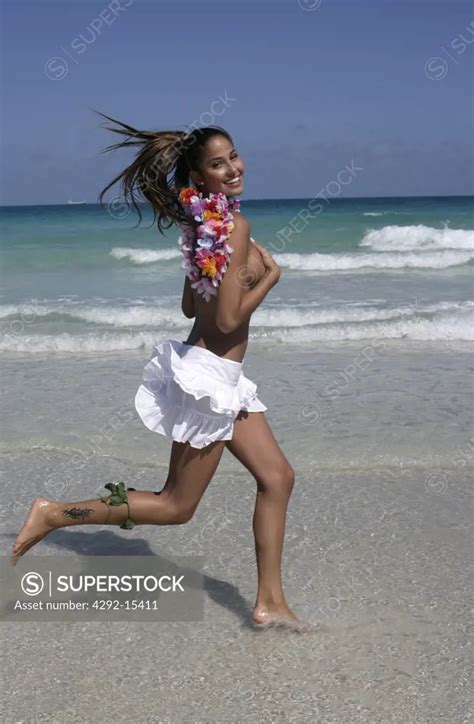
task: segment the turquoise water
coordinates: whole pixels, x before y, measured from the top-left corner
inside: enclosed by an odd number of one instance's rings
[[[252,337],[294,344],[381,338],[404,338],[444,342],[473,340],[474,304],[471,261],[474,256],[474,201],[473,197],[404,198],[241,201],[241,211],[251,220],[252,236],[269,249],[283,270],[282,278],[253,316]],[[179,230],[170,228],[165,238],[153,227],[147,210],[141,227],[133,213],[123,216],[124,208],[108,212],[97,205],[2,207],[0,211],[2,231],[2,267],[0,313],[2,332],[0,351],[45,352],[106,351],[147,348],[158,338],[186,334],[191,324],[179,311],[184,274],[177,244]]]

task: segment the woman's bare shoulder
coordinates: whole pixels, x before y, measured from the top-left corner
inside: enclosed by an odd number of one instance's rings
[[[244,255],[248,253],[250,234],[250,224],[247,218],[240,213],[233,214],[233,221],[234,225],[229,237],[228,242],[234,251],[234,257],[236,250],[240,254]]]
[[[245,215],[240,212],[233,214],[234,228],[240,231],[245,231],[250,229],[250,223],[248,219]]]

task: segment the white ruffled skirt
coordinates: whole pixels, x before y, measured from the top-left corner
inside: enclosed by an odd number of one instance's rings
[[[251,412],[268,410],[257,396],[257,386],[243,374],[243,363],[223,358],[204,348],[172,339],[168,339],[153,347],[151,358],[144,368],[143,381],[135,395],[135,407],[146,428],[180,442],[189,442],[192,447],[202,448],[218,440],[228,440],[232,439],[234,420],[242,409]]]

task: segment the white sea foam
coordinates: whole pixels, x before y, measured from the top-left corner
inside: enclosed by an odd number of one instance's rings
[[[474,230],[451,229],[447,228],[438,229],[422,225],[404,226],[393,225],[374,230],[369,230],[359,243],[359,247],[373,249],[370,253],[341,254],[299,253],[275,253],[274,257],[278,264],[293,270],[324,272],[346,271],[365,269],[389,270],[406,269],[443,269],[468,263],[474,256]],[[160,250],[114,247],[109,254],[119,260],[125,259],[136,265],[144,265],[181,258],[179,247]],[[376,215],[380,212],[366,212],[366,215]]]
[[[422,341],[474,341],[474,312],[469,314],[460,315],[453,313],[439,314],[430,319],[419,318],[382,321],[356,324],[336,324],[298,328],[268,332],[263,336],[291,344],[325,341],[350,341],[384,339],[399,339],[403,338]]]
[[[406,338],[422,340],[474,340],[474,302],[469,301],[464,303],[444,302],[424,305],[410,304],[390,308],[364,307],[353,305],[315,309],[293,308],[257,310],[253,317],[252,338],[276,339],[290,343],[318,341],[336,341],[381,338]],[[126,323],[129,329],[115,332],[99,330],[85,334],[38,334],[33,328],[12,326],[0,340],[0,351],[13,351],[33,353],[48,352],[102,352],[146,348],[153,344],[156,338],[171,336],[178,339],[184,338],[190,321],[184,319],[176,324],[169,316],[167,324],[162,320],[156,330],[132,331],[133,323],[141,325],[149,313],[154,313],[150,306],[143,318],[115,317],[115,323]]]
[[[273,339],[292,344],[322,341],[347,341],[406,338],[415,340],[436,341],[474,341],[474,315],[469,319],[459,319],[455,314],[441,319],[390,320],[383,323],[379,321],[359,324],[337,324],[273,330],[263,333],[258,331],[252,332],[252,339]],[[149,350],[156,341],[156,335],[151,333],[127,333],[111,335],[82,335],[74,336],[67,333],[59,335],[34,336],[22,335],[8,337],[0,341],[0,351],[20,352],[34,354],[53,352],[109,352],[139,349]],[[167,335],[162,332],[160,339]]]
[[[11,334],[20,331],[21,322],[25,328],[42,318],[61,316],[60,323],[66,324],[71,320],[77,320],[119,328],[142,327],[177,329],[189,327],[189,321],[177,307],[163,307],[152,305],[121,307],[102,305],[98,306],[37,304],[39,305],[0,305],[0,318],[6,319],[11,316],[11,329],[8,331],[8,322],[4,322],[4,329]],[[474,308],[474,302],[442,302],[424,305],[411,303],[390,308],[373,306],[365,303],[356,302],[351,304],[343,304],[324,307],[305,306],[303,305],[270,307],[257,309],[252,316],[252,327],[294,327],[343,322],[356,322],[376,320],[384,320],[415,315],[432,314],[439,311],[462,311]]]
[[[132,306],[127,308],[101,307],[93,307],[79,308],[73,311],[69,310],[69,316],[98,324],[103,324],[112,325],[117,327],[148,326],[158,327],[163,326],[168,328],[173,327],[185,327],[189,325],[189,320],[186,319],[178,307],[168,308],[163,308],[151,306],[139,307]]]
[[[181,252],[179,248],[172,248],[160,250],[146,249],[139,249],[123,247],[115,247],[110,251],[110,255],[117,259],[127,259],[136,264],[144,264],[155,263],[161,261],[166,261],[177,258],[181,256]]]
[[[367,254],[324,254],[316,253],[308,254],[290,253],[274,255],[275,261],[281,266],[294,270],[327,272],[348,271],[363,269],[389,270],[409,268],[430,269],[443,269],[468,263],[474,256],[474,252],[451,250],[447,251],[418,252],[375,252]]]
[[[474,230],[451,229],[446,226],[441,229],[434,228],[420,224],[403,226],[396,225],[386,226],[380,229],[371,230],[366,233],[359,245],[363,247],[370,247],[376,251],[403,251],[416,250],[423,251],[443,249],[474,250]]]
[[[364,211],[363,216],[373,216],[371,217],[383,216],[383,212],[365,212]]]
[[[161,307],[156,305],[119,307],[102,305],[96,306],[89,305],[57,304],[23,304],[21,305],[0,305],[0,318],[13,317],[12,325],[17,328],[22,324],[26,326],[41,318],[59,315],[66,320],[76,320],[119,327],[142,326],[163,326],[167,328],[189,326],[189,321],[184,316],[178,307]]]
[[[312,308],[306,308],[258,309],[252,316],[252,327],[274,327],[279,328],[312,326],[325,324],[346,323],[358,323],[366,321],[378,321],[412,317],[418,315],[429,315],[442,311],[460,312],[474,310],[474,302],[457,303],[453,302],[441,302],[432,304],[423,305],[416,303],[388,308],[381,308],[370,306],[362,306],[358,303],[351,305],[343,305],[316,309]]]
[[[0,340],[0,351],[10,351],[34,354],[52,352],[111,352],[115,351],[151,348],[155,342],[157,334],[151,333],[130,333],[102,334],[72,335],[66,332],[58,335],[30,335],[26,334],[8,335]]]

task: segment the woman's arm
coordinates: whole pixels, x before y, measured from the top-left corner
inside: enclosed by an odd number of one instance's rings
[[[191,281],[186,275],[184,285],[182,299],[182,311],[185,317],[190,318],[195,318],[195,310],[193,292],[191,286]]]
[[[280,277],[280,273],[275,272],[267,268],[266,272],[260,279],[255,286],[247,291],[242,301],[240,308],[240,312],[241,322],[249,318],[254,311],[258,307],[269,292],[278,281]]]
[[[234,228],[228,240],[233,249],[228,269],[220,285],[217,300],[216,323],[220,330],[225,333],[232,332],[248,319],[252,313],[260,304],[271,289],[279,280],[281,271],[268,252],[260,247],[263,262],[266,267],[266,272],[256,285],[244,294],[244,282],[247,276],[247,264],[250,241],[250,225],[247,219],[240,214],[234,217]]]

